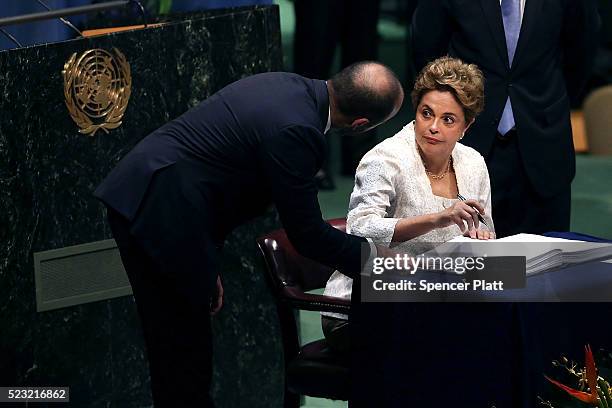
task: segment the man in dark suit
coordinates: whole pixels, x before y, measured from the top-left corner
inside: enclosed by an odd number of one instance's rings
[[[541,233],[547,231],[565,231],[569,229],[570,206],[570,185],[575,173],[575,161],[569,112],[570,100],[578,94],[585,81],[594,57],[599,22],[596,0],[420,0],[413,19],[413,43],[415,64],[418,71],[429,61],[441,55],[447,54],[478,65],[485,75],[485,108],[464,139],[465,143],[475,148],[486,158],[491,178],[493,214],[497,235],[501,237],[521,232]]]
[[[234,227],[263,212],[270,203],[274,203],[291,242],[303,255],[352,275],[359,272],[362,238],[345,234],[333,228],[322,220],[314,177],[325,157],[327,146],[325,134],[331,126],[352,134],[369,130],[396,114],[403,100],[403,91],[395,75],[381,63],[365,62],[350,66],[326,82],[288,73],[265,73],[246,78],[229,85],[181,116],[144,138],[118,165],[95,191],[95,195],[107,205],[109,221],[131,283],[141,319],[149,358],[153,396],[156,406],[212,406],[209,395],[212,350],[209,310],[217,311],[221,303],[221,282],[217,274],[218,249],[226,236]]]

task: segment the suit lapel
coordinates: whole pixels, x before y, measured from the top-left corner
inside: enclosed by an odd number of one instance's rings
[[[533,35],[536,30],[540,14],[544,0],[526,0],[522,23],[516,51],[513,62],[513,67],[516,67],[520,60],[525,49],[528,48],[529,40]]]
[[[499,0],[480,0],[481,6],[487,22],[492,33],[493,38],[496,44],[500,56],[506,67],[509,67],[508,52],[507,50],[500,5]],[[528,4],[531,1],[527,1]]]

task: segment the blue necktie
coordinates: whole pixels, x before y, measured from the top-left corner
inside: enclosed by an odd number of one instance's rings
[[[520,0],[501,0],[501,8],[509,62],[511,67],[514,56],[519,36],[521,24],[520,5]],[[508,97],[498,126],[498,130],[501,135],[504,135],[515,126],[515,122],[511,105],[510,98]]]

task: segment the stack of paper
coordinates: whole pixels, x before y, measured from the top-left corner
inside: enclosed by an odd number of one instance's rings
[[[518,234],[499,239],[486,241],[472,239],[464,237],[459,237],[447,242],[424,254],[427,257],[479,257],[524,256],[526,260],[526,273],[530,275],[553,269],[557,269],[568,266],[595,261],[612,260],[612,244],[587,242],[529,234]]]

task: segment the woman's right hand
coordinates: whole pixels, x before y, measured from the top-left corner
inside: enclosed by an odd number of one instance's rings
[[[458,201],[448,208],[438,213],[436,228],[441,228],[446,227],[454,223],[459,227],[462,233],[466,231],[466,223],[467,225],[467,231],[476,231],[479,225],[478,214],[484,215],[484,207],[478,202],[474,200],[467,200],[465,201]]]

